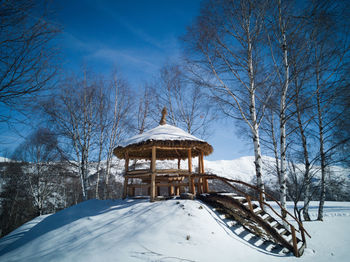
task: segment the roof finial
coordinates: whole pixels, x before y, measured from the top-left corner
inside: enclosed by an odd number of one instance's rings
[[[165,125],[166,123],[166,119],[167,111],[166,107],[164,107],[161,112],[162,113],[162,117],[159,123],[161,125]]]

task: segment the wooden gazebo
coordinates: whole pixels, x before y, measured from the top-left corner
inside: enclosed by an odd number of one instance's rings
[[[124,188],[123,197],[131,196],[135,196],[136,191],[150,196],[150,200],[153,201],[160,195],[161,189],[166,189],[167,196],[175,196],[181,193],[204,193],[209,192],[208,181],[199,175],[204,174],[204,164],[203,157],[212,153],[213,149],[211,145],[177,127],[166,124],[166,109],[164,108],[162,112],[162,118],[159,126],[141,134],[132,137],[124,142],[124,144],[115,148],[113,152],[119,159],[125,159]],[[177,160],[177,169],[157,169],[156,160]],[[150,162],[149,168],[145,169],[136,169],[130,170],[129,165],[130,160],[140,160],[141,158]],[[198,157],[198,169],[194,172],[192,166],[192,158]],[[188,164],[188,169],[181,169],[181,160],[187,160]],[[146,190],[145,194],[141,192]]]

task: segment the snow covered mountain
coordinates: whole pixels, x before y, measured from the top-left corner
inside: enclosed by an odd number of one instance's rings
[[[255,173],[254,156],[246,156],[231,160],[221,160],[213,161],[205,160],[205,172],[212,173],[226,178],[235,179],[250,183],[255,179]],[[263,165],[263,180],[266,185],[273,186],[278,182],[277,177],[274,171],[275,159],[264,155],[262,159]],[[331,166],[329,169],[332,173],[333,178],[341,178],[350,183],[350,169],[337,166]],[[124,168],[124,160],[117,160],[112,173],[116,175],[116,180],[122,182],[124,181],[122,176]],[[157,161],[157,168],[177,168],[177,161]],[[315,182],[319,179],[321,174],[318,166],[314,166],[311,172]],[[145,161],[138,161],[138,168],[149,168],[149,163],[145,163]],[[300,173],[299,175],[303,175],[300,171],[304,169],[302,164],[295,164]],[[187,161],[181,161],[181,168],[187,169]],[[197,163],[194,158],[193,164],[195,170],[197,167]]]

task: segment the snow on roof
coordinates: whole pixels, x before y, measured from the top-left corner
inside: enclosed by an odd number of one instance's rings
[[[136,135],[124,141],[121,146],[125,147],[129,145],[136,144],[148,141],[193,141],[206,142],[192,135],[177,127],[171,125],[165,124],[164,125],[160,125],[148,131],[138,135]]]

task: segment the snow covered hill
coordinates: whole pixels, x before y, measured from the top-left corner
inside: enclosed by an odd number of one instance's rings
[[[225,220],[221,219],[214,211],[199,201],[183,200],[172,200],[150,203],[146,200],[129,200],[112,201],[90,200],[61,211],[55,214],[39,217],[27,223],[10,234],[0,240],[0,261],[31,261],[35,262],[48,261],[102,261],[106,262],[111,261],[121,262],[134,261],[242,261],[348,261],[349,254],[347,248],[350,244],[350,202],[326,202],[325,211],[325,221],[304,223],[306,228],[312,236],[308,241],[308,247],[301,258],[296,258],[290,255],[270,253],[263,249],[252,245],[235,232],[235,228],[225,227]],[[317,203],[311,203],[312,216],[315,217]]]

